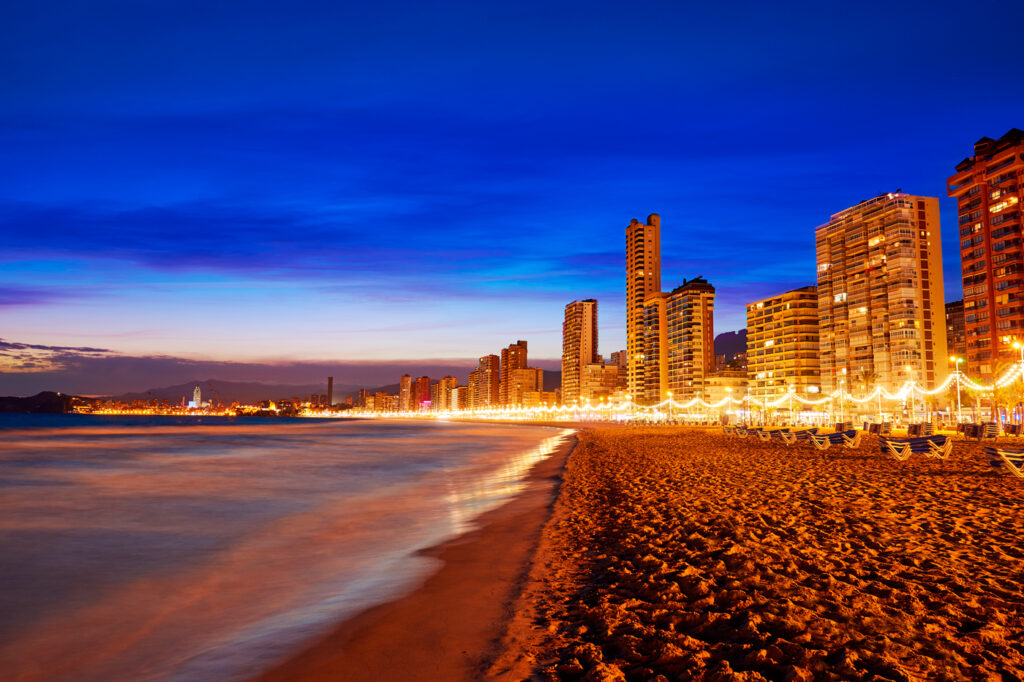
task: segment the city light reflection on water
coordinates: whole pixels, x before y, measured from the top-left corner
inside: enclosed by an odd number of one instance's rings
[[[437,564],[417,552],[471,529],[475,518],[521,490],[528,469],[549,455],[567,431],[541,427],[449,423],[332,421],[327,423],[178,426],[92,426],[6,430],[0,452],[0,664],[7,680],[223,680],[252,675],[348,615],[409,589]]]

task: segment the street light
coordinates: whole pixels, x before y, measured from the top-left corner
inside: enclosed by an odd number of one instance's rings
[[[1015,339],[1012,344],[1012,348],[1020,350],[1021,355],[1020,364],[1021,365],[1022,381],[1024,381],[1024,345],[1020,341]],[[1024,415],[1021,416],[1024,418]]]
[[[795,424],[795,420],[793,414],[793,405],[794,385],[790,384],[789,387],[789,417],[791,425]]]
[[[670,391],[667,392],[668,400],[668,418],[669,422],[671,422],[673,415],[672,416],[673,400],[672,402],[673,393]]]
[[[955,375],[957,399],[957,424],[961,423],[961,411],[960,378],[959,364],[964,361],[964,359],[956,356],[951,356],[950,360],[955,363]]]
[[[840,382],[840,423],[841,425],[845,426],[844,413],[844,393],[845,379],[841,379]],[[844,369],[844,375],[845,373],[845,367]]]
[[[909,395],[910,399],[910,421],[912,424],[915,420],[915,383],[913,377],[913,367],[906,364],[905,369],[910,377],[909,381],[910,385]]]

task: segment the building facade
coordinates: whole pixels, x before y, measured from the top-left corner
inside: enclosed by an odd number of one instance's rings
[[[517,368],[508,373],[508,381],[506,405],[517,406],[524,404],[524,397],[526,393],[535,393],[543,390],[543,369],[537,368]]]
[[[634,401],[643,405],[657,404],[667,399],[669,390],[668,365],[668,327],[667,310],[669,295],[663,292],[653,292],[645,299],[643,310],[643,332],[640,341],[643,351],[641,380],[636,390],[630,389]]]
[[[510,376],[515,370],[527,368],[527,342],[522,339],[501,350],[500,361],[499,400],[501,405],[516,404],[509,402],[509,396]]]
[[[648,296],[661,290],[660,235],[660,215],[651,213],[644,224],[634,218],[626,228],[626,288],[627,384],[629,393],[635,397],[645,392],[644,308]]]
[[[948,373],[938,199],[897,193],[882,195],[835,214],[828,223],[816,228],[820,368],[823,393],[831,392],[843,384],[849,390],[859,384],[879,384],[894,392],[910,379],[930,389],[942,383]]]
[[[429,377],[424,376],[416,379],[412,382],[411,389],[411,396],[410,409],[414,411],[418,411],[430,409],[431,403],[431,385]]]
[[[476,408],[490,407],[499,405],[500,369],[500,356],[492,354],[479,358],[478,366],[470,375],[470,395],[471,407]]]
[[[581,397],[581,382],[583,367],[597,361],[598,337],[598,304],[594,298],[573,302],[565,306],[563,328],[563,346],[561,362],[561,396],[568,405]],[[535,390],[543,390],[542,386]]]
[[[705,386],[707,377],[714,371],[714,326],[713,321],[715,288],[702,277],[696,277],[673,290],[668,296],[666,310],[668,351],[667,355],[668,389],[673,395],[673,400],[689,400],[695,397],[706,397]]]
[[[947,349],[950,354],[950,362],[949,367],[952,372],[957,364],[954,358],[961,359],[961,369],[967,369],[962,365],[966,360],[967,353],[965,316],[963,300],[946,303],[945,308],[947,335]]]
[[[761,400],[774,399],[788,391],[790,386],[800,395],[820,393],[819,333],[818,322],[818,295],[816,286],[808,286],[747,304],[747,370],[751,395]]]
[[[413,405],[412,398],[412,380],[411,375],[405,374],[400,378],[399,387],[399,407],[401,411],[409,411]]]
[[[1024,131],[1013,129],[997,140],[985,137],[974,144],[974,154],[956,166],[956,173],[948,179],[947,194],[957,199],[963,287],[966,345],[966,372],[991,380],[998,370],[996,365],[1016,361],[1019,353],[1011,347],[1014,341],[1024,341],[1024,245],[1022,241],[1022,200],[1024,196]]]

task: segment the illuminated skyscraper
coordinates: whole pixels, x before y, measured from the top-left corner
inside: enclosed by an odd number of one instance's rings
[[[402,411],[409,411],[413,405],[412,396],[412,379],[409,374],[405,374],[400,378],[399,391],[399,409]]]
[[[194,389],[193,395],[193,399],[197,407],[201,407],[202,403],[201,390],[200,386],[196,385]]]
[[[500,369],[500,357],[496,355],[488,355],[479,358],[477,369],[470,373],[470,400],[473,407],[486,407],[499,405]]]
[[[640,395],[645,388],[644,369],[645,365],[644,330],[644,308],[647,297],[661,290],[660,259],[660,215],[651,213],[644,224],[634,218],[626,228],[626,305],[627,361],[628,391],[634,396]]]
[[[1019,359],[1018,351],[1012,348],[1012,342],[1024,340],[1024,244],[1022,240],[1022,212],[1024,208],[1024,131],[1012,129],[996,141],[985,136],[974,145],[974,154],[956,166],[957,173],[948,179],[948,195],[957,199],[958,207],[964,301],[963,306],[966,341],[966,372],[991,379],[998,371],[997,362],[1009,363]]]
[[[636,403],[649,405],[658,403],[666,399],[669,390],[668,367],[668,330],[667,307],[669,295],[663,292],[653,292],[646,298],[643,309],[642,327],[643,335],[641,340],[643,349],[642,382],[631,394]]]
[[[564,404],[571,404],[581,396],[581,379],[584,366],[598,361],[598,328],[597,319],[598,303],[593,299],[572,302],[565,307],[563,327],[563,349],[561,363],[562,372],[561,379],[562,390],[561,397]]]
[[[517,342],[501,350],[500,363],[499,400],[502,405],[515,404],[510,402],[508,394],[509,390],[511,373],[515,370],[527,368],[527,343],[524,339]]]
[[[947,377],[947,349],[940,239],[938,199],[898,193],[884,194],[833,215],[830,221],[816,229],[820,366],[823,392],[830,393],[843,381],[848,390],[863,384],[879,383],[890,391],[897,391],[908,379],[932,389]]]
[[[820,393],[819,339],[818,322],[818,299],[816,287],[808,286],[747,304],[747,357],[750,394],[759,399],[775,399],[793,386],[796,394]]]
[[[429,409],[431,405],[431,397],[430,380],[428,376],[423,376],[412,382],[411,389],[411,398],[410,409],[417,411]]]
[[[704,397],[706,379],[714,370],[714,325],[713,321],[715,288],[702,277],[697,276],[676,288],[668,296],[666,312],[668,350],[667,354],[668,374],[668,389],[676,400],[689,400],[695,397]]]

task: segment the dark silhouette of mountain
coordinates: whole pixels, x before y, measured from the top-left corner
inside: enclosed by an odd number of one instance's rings
[[[73,396],[49,391],[39,393],[30,397],[0,397],[0,413],[62,413],[69,412]]]
[[[326,394],[327,390],[326,380],[321,384],[305,384],[301,385],[281,384],[268,384],[256,382],[233,382],[214,379],[193,381],[173,386],[150,389],[144,392],[123,394],[111,398],[123,401],[160,399],[179,403],[184,396],[188,400],[192,399],[194,388],[199,385],[204,400],[212,400],[225,404],[236,402],[246,404],[256,403],[262,400],[274,400],[295,397],[307,397],[313,394]],[[358,391],[359,387],[335,383],[333,397],[335,402]]]
[[[745,353],[747,349],[747,331],[745,328],[738,331],[725,332],[716,336],[714,342],[714,353],[717,355],[725,355],[727,359],[739,353]]]
[[[561,370],[546,370],[545,368],[543,376],[543,390],[549,392],[557,390],[561,388]]]

